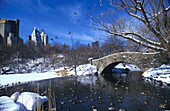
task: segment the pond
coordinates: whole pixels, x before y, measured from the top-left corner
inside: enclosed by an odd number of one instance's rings
[[[147,80],[142,78],[142,72],[131,72],[129,73],[120,73],[106,74],[109,76],[90,76],[68,77],[58,78],[54,79],[46,80],[19,85],[14,87],[10,87],[0,90],[1,95],[5,95],[10,96],[16,91],[23,92],[27,91],[36,92],[42,95],[46,95],[51,101],[51,107],[55,108],[59,111],[59,110],[66,111],[89,111],[93,109],[97,109],[101,111],[106,111],[110,108],[114,108],[114,110],[125,109],[125,111],[163,111],[170,108],[170,87],[158,82],[151,80]],[[49,106],[49,102],[44,104],[44,110],[47,110]]]

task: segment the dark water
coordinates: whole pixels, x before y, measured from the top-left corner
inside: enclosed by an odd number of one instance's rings
[[[105,77],[101,76],[89,76],[71,77],[67,77],[48,80],[39,81],[13,87],[2,89],[0,90],[2,94],[0,95],[5,95],[9,96],[17,91],[22,92],[29,91],[36,92],[38,91],[39,94],[48,96],[47,89],[51,89],[51,97],[56,99],[56,104],[57,110],[67,111],[69,108],[73,111],[91,111],[93,106],[93,109],[97,109],[101,111],[108,111],[109,106],[110,107],[114,108],[115,111],[121,109],[125,109],[125,111],[163,111],[169,109],[170,111],[170,87],[160,83],[150,80],[142,80],[141,73],[137,72],[132,73],[126,74],[115,73],[110,76]],[[160,106],[166,107],[161,109]],[[37,85],[39,89],[37,90]]]

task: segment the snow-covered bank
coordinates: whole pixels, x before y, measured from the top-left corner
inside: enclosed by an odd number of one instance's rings
[[[130,71],[133,72],[137,71],[141,71],[136,65],[125,63],[119,63],[119,64],[115,66],[112,70],[112,72],[126,72]]]
[[[20,94],[21,93],[18,92],[14,93],[11,97],[5,96],[1,96],[0,99],[0,111],[30,111],[35,109],[33,108],[37,108],[37,106],[41,106],[42,104],[48,100],[49,99],[45,96],[40,96],[39,94],[30,92],[24,92]]]
[[[170,84],[170,64],[168,65],[163,65],[158,68],[151,68],[147,71],[142,74],[142,76],[146,78],[150,78],[155,80],[164,82],[168,84]]]
[[[20,74],[16,74],[4,75],[0,75],[0,84],[3,85],[7,85],[9,86],[13,84],[11,83],[22,83],[30,81],[35,81],[47,79],[59,77],[59,75],[58,75],[54,72],[48,72],[44,73],[34,73]]]
[[[2,75],[0,75],[0,83],[1,87],[5,87],[5,85],[10,86],[17,83],[17,84],[24,83],[30,81],[36,81],[48,79],[60,77],[67,76],[75,75],[75,72],[72,68],[72,70],[67,67],[60,67],[62,68],[55,69],[55,70],[43,73],[34,73],[18,74]],[[83,64],[85,65],[81,65],[76,68],[77,70],[77,74],[78,76],[85,75],[93,74],[98,71],[97,70],[96,66],[95,66],[88,64]]]
[[[48,72],[54,69],[55,68],[56,68],[63,65],[62,63],[64,56],[65,55],[60,54],[59,55],[55,55],[55,58],[38,58],[34,60],[30,59],[15,59],[10,62],[7,66],[0,67],[0,74],[16,74],[20,73],[18,74],[25,73],[37,73]]]
[[[80,66],[76,67],[76,71],[78,76],[84,75],[88,75],[93,74],[97,72],[97,67],[90,64],[86,64],[82,65],[78,65]],[[69,72],[71,75],[75,75],[75,73],[74,69]]]

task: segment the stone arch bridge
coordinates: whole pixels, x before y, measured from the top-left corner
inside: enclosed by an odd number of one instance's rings
[[[166,61],[165,59],[164,61],[159,53],[151,53],[135,52],[120,52],[122,53],[117,53],[105,56],[101,58],[97,59],[90,59],[90,63],[93,65],[97,66],[98,70],[102,73],[107,70],[107,72],[112,70],[111,69],[115,67],[117,64],[122,63],[128,63],[133,64],[135,65],[143,71],[145,71],[152,67],[159,67],[161,64],[162,63]]]

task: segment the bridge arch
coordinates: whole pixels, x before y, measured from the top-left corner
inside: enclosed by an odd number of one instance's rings
[[[122,61],[117,61],[119,62],[114,62],[108,65],[103,69],[101,73],[103,74],[108,73],[112,73],[112,69],[117,65],[120,63],[125,63]]]
[[[104,68],[106,68],[111,69],[109,68],[113,68],[113,66],[119,63],[123,63],[121,62],[133,64],[137,66],[137,67],[143,71],[145,71],[149,69],[147,68],[155,67],[159,67],[161,65],[161,61],[163,61],[163,60],[160,54],[158,53],[151,53],[135,52],[120,52],[122,53],[117,53],[105,56],[101,58],[97,59],[94,60],[90,59],[90,63],[93,65],[97,66],[98,70],[102,73],[104,70],[108,70]]]

